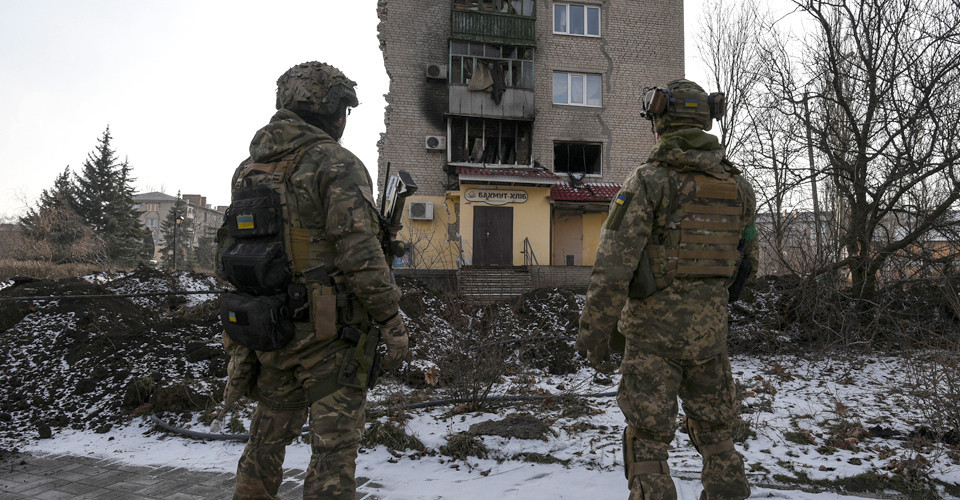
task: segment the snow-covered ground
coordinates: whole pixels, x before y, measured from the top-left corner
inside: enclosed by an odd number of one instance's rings
[[[733,359],[734,374],[743,387],[745,413],[743,417],[752,432],[738,447],[743,453],[756,498],[855,498],[822,491],[816,481],[846,478],[872,472],[882,476],[909,474],[909,467],[919,467],[927,477],[955,485],[960,482],[956,448],[910,436],[922,421],[922,412],[904,394],[911,367],[901,359],[869,357],[846,360],[805,360],[793,357],[762,358],[738,357]],[[372,479],[362,490],[379,498],[420,499],[526,498],[531,499],[582,498],[619,498],[627,496],[619,441],[624,418],[612,397],[590,399],[585,411],[565,418],[559,401],[500,407],[493,412],[460,412],[444,407],[408,411],[404,429],[424,443],[426,452],[388,450],[384,445],[360,452],[357,475]],[[165,465],[217,471],[233,471],[244,444],[236,442],[200,441],[156,432],[150,423],[140,422],[105,433],[61,431],[50,440],[33,442],[20,449],[40,453],[66,453],[103,457],[135,465]],[[489,452],[488,458],[454,459],[436,452],[448,438],[482,421],[499,420],[514,413],[535,414],[550,426],[544,439],[519,439],[488,435],[481,437]],[[677,433],[669,461],[682,498],[698,499],[700,459],[682,432]],[[598,393],[611,390],[611,386],[594,384],[591,374],[583,372],[566,376],[543,376],[532,382],[545,394]],[[285,468],[304,469],[309,461],[309,444],[298,442],[288,448]],[[370,405],[373,410],[384,396],[399,389],[389,384],[372,392]],[[537,453],[557,463],[533,463],[515,458],[522,453]],[[192,430],[207,431],[206,425],[194,422]],[[806,478],[798,484],[782,478]],[[497,389],[510,391],[510,381]],[[941,496],[955,498],[940,487]]]

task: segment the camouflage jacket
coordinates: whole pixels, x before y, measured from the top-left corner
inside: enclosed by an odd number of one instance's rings
[[[390,279],[390,270],[380,245],[380,228],[372,192],[372,181],[365,167],[357,157],[341,146],[322,130],[307,123],[293,112],[282,109],[273,116],[270,123],[256,133],[250,145],[250,156],[234,173],[232,186],[243,168],[252,162],[267,163],[274,162],[303,148],[308,148],[290,179],[291,191],[301,223],[311,234],[309,258],[312,265],[322,265],[337,281],[341,288],[354,294],[371,318],[382,322],[397,313],[400,292]]]
[[[672,200],[682,173],[700,172],[734,178],[745,195],[744,237],[743,258],[751,259],[755,271],[757,254],[755,236],[755,195],[748,182],[727,162],[720,163],[726,155],[716,138],[698,129],[684,129],[661,137],[647,161],[627,178],[618,197],[613,201],[603,230],[580,324],[580,345],[594,346],[606,343],[617,330],[626,337],[627,356],[633,351],[643,351],[674,359],[706,359],[725,350],[728,315],[728,280],[723,278],[675,278],[671,285],[645,298],[632,298],[627,295],[631,280],[641,261],[641,255],[655,227],[665,227],[669,221],[678,219],[683,210]]]

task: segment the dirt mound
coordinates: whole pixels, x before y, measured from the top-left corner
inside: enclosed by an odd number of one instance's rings
[[[0,420],[9,424],[0,427],[0,442],[45,436],[50,428],[91,429],[104,432],[114,425],[130,418],[138,407],[153,404],[170,411],[202,409],[218,396],[225,370],[226,358],[219,344],[219,321],[210,300],[192,307],[185,307],[189,301],[183,298],[179,307],[173,308],[156,297],[102,297],[108,295],[172,291],[175,283],[189,283],[191,287],[214,287],[208,278],[179,273],[171,276],[143,267],[132,273],[111,279],[103,276],[63,280],[36,280],[0,290],[0,297],[30,296],[37,297],[56,296],[60,299],[0,301],[4,328],[0,334],[0,389],[6,396],[0,399]],[[186,403],[169,404],[171,388],[192,388]]]

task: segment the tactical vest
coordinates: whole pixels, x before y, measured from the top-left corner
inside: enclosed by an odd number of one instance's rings
[[[237,288],[238,292],[225,294],[221,300],[221,319],[225,330],[236,343],[260,351],[274,350],[284,346],[296,334],[293,322],[307,319],[310,299],[305,282],[307,277],[328,284],[329,279],[322,264],[311,262],[311,234],[310,230],[303,228],[290,193],[289,178],[309,148],[304,147],[274,163],[252,163],[243,168],[237,177],[233,191],[233,200],[227,210],[219,238],[218,266],[219,274]],[[332,306],[328,312],[336,315]]]
[[[729,174],[723,179],[702,173],[680,172],[677,186],[671,186],[671,196],[666,225],[655,229],[644,251],[646,258],[642,258],[630,287],[630,297],[643,298],[667,287],[676,279],[723,278],[730,284],[736,276],[741,257],[745,216],[745,196],[736,180]]]

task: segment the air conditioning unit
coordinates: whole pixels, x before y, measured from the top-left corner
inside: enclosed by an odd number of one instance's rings
[[[426,149],[431,150],[446,150],[446,136],[426,136],[425,141],[425,145]]]
[[[409,201],[408,216],[410,220],[433,220],[433,201]]]
[[[437,79],[446,80],[448,73],[448,66],[443,64],[428,64],[426,67],[426,77],[430,79]]]

